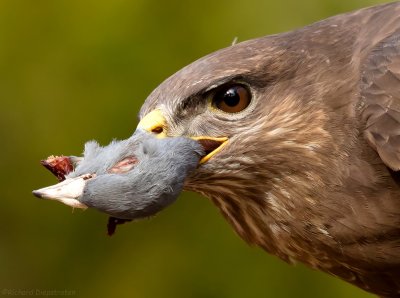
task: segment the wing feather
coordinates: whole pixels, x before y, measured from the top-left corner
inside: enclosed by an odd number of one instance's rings
[[[362,80],[361,91],[363,106],[363,111],[361,115],[366,124],[365,131],[365,136],[369,143],[378,153],[384,163],[393,170],[397,171],[400,170],[400,30],[397,31],[382,41],[372,50],[362,73]]]

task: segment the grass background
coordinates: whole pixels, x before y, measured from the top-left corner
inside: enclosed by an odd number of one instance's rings
[[[250,0],[154,1],[136,0],[92,1],[60,0],[12,1],[0,0],[0,167],[0,230],[0,297],[9,295],[2,289],[21,290],[71,290],[75,296],[86,297],[282,297],[371,297],[371,295],[328,275],[310,270],[301,265],[290,266],[256,248],[247,246],[234,232],[208,200],[198,195],[186,193],[172,206],[153,219],[121,226],[113,238],[106,237],[106,215],[90,210],[85,212],[75,211],[58,203],[38,200],[31,195],[31,190],[55,183],[55,179],[39,165],[38,161],[51,154],[80,154],[86,141],[94,138],[104,145],[114,138],[125,138],[132,134],[137,124],[137,112],[148,94],[164,79],[185,65],[206,54],[229,45],[236,36],[239,41],[293,29],[336,14],[375,4],[383,1],[333,0],[274,1]]]

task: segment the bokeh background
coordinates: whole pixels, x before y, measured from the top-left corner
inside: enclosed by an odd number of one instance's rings
[[[249,247],[239,238],[207,199],[191,193],[184,193],[176,203],[153,219],[121,225],[113,237],[106,236],[106,215],[90,210],[82,212],[57,203],[35,199],[30,190],[56,183],[55,179],[38,164],[39,160],[51,154],[81,154],[85,140],[95,139],[104,145],[114,138],[122,139],[132,134],[137,123],[137,112],[148,94],[164,79],[185,65],[206,54],[229,45],[236,36],[239,41],[294,29],[335,14],[375,4],[382,1],[330,0],[306,0],[268,1],[264,0],[182,1],[175,0],[161,1],[147,0],[79,1],[65,0],[0,1],[0,213],[0,296],[11,294],[2,289],[15,290],[66,290],[78,297],[308,297],[372,297],[366,293],[337,279],[301,266],[290,266],[254,247]]]

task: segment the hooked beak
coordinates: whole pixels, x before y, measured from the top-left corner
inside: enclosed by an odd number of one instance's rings
[[[32,192],[36,197],[41,198],[59,201],[65,204],[74,208],[78,208],[85,209],[89,207],[78,200],[82,196],[85,185],[88,180],[96,176],[93,174],[86,174],[78,177],[66,179],[66,180],[55,185],[40,189]]]
[[[162,110],[156,109],[149,113],[142,119],[138,125],[138,128],[151,133],[155,134],[157,138],[163,138],[167,137],[166,129],[168,128],[166,119],[163,115]],[[191,137],[191,139],[199,142],[203,147],[205,154],[200,161],[199,164],[203,164],[210,160],[213,156],[222,150],[224,146],[228,143],[229,139],[226,137],[214,137],[202,136],[198,137]]]

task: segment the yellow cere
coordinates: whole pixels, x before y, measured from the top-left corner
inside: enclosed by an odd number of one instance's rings
[[[166,120],[161,111],[162,110],[156,109],[149,113],[142,119],[138,125],[138,128],[145,130],[149,132],[152,132],[157,134],[156,138],[164,138],[167,136],[165,131],[166,125]]]

